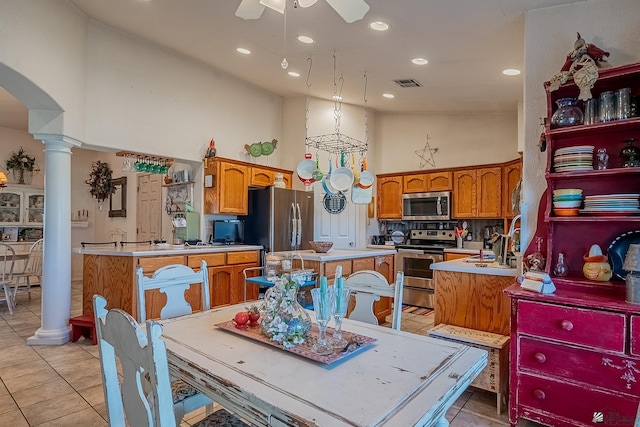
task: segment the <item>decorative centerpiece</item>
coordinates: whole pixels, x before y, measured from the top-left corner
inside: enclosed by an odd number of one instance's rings
[[[310,316],[297,301],[297,295],[299,287],[297,282],[293,280],[286,274],[276,279],[275,285],[266,291],[262,309],[261,326],[263,333],[273,341],[280,342],[285,350],[299,344],[304,344],[306,336],[312,324]]]
[[[30,183],[30,178],[36,169],[36,161],[35,157],[28,155],[21,146],[18,152],[13,152],[6,162],[6,167],[8,170],[12,170],[14,177],[19,184],[28,184]],[[25,180],[25,176],[29,181],[28,183]]]

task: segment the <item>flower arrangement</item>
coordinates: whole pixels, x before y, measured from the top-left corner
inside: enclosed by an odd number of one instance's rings
[[[7,170],[13,170],[14,176],[17,175],[18,181],[21,185],[25,183],[24,177],[25,171],[33,173],[36,169],[36,160],[34,156],[29,156],[21,146],[17,152],[12,152],[11,156],[6,161],[6,166]]]
[[[93,163],[89,178],[85,183],[91,186],[90,192],[92,196],[96,197],[99,201],[103,201],[116,192],[116,188],[112,181],[112,171],[106,162],[98,160]]]
[[[297,301],[298,283],[290,278],[287,274],[276,279],[275,285],[266,292],[262,309],[264,313],[261,322],[262,331],[272,340],[281,343],[284,349],[290,348],[297,344],[304,343],[307,333],[311,327],[311,320],[309,316]]]

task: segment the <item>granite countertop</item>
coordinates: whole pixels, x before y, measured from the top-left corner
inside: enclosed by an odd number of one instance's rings
[[[326,261],[330,261],[346,259],[350,259],[363,258],[375,256],[392,255],[397,253],[396,249],[392,248],[380,249],[351,249],[347,250],[339,249],[331,249],[326,253],[317,253],[312,250],[290,251],[279,252],[282,254],[299,255],[305,260],[325,262]]]
[[[115,247],[106,245],[102,246],[88,246],[84,248],[72,248],[74,253],[93,255],[118,256],[145,257],[171,255],[182,255],[212,253],[244,251],[251,250],[260,250],[264,247],[257,245],[232,245],[210,246],[196,246],[172,245],[169,244],[165,245],[128,245]]]
[[[469,248],[448,248],[444,249],[445,254],[446,253],[453,253],[464,254],[477,255],[479,254],[481,249]],[[492,250],[488,249],[482,249],[483,254],[494,254]]]
[[[431,264],[431,269],[436,270],[458,272],[477,274],[501,276],[509,276],[514,277],[518,276],[518,272],[516,268],[508,268],[500,266],[497,262],[481,262],[487,267],[479,267],[475,264],[480,264],[479,260],[476,262],[465,262],[467,258],[459,259]]]

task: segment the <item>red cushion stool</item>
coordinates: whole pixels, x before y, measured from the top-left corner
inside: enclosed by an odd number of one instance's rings
[[[84,315],[73,317],[69,319],[69,323],[72,327],[71,336],[71,341],[75,342],[82,336],[92,339],[93,345],[97,345],[97,336],[95,326],[95,322],[93,314]]]

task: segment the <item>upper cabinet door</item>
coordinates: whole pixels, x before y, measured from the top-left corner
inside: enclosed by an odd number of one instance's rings
[[[402,215],[402,194],[403,176],[394,176],[392,177],[383,177],[377,179],[377,219],[401,219]]]
[[[453,172],[453,205],[452,216],[455,218],[473,218],[477,216],[477,193],[476,170],[463,170]]]
[[[251,171],[250,184],[252,186],[265,187],[274,185],[275,177],[274,172],[271,170],[264,169],[257,167],[251,167]]]
[[[495,167],[493,168],[485,168],[477,170],[477,189],[478,193],[477,204],[477,217],[482,218],[500,218],[502,213],[502,167]]]
[[[24,192],[24,198],[25,212],[24,221],[25,225],[38,226],[43,226],[44,206],[44,191],[30,192]]]
[[[502,198],[502,213],[503,217],[510,218],[514,217],[513,206],[512,207],[514,192],[521,178],[522,164],[522,160],[504,166],[502,172],[503,187]]]
[[[427,174],[427,191],[431,192],[444,191],[451,191],[453,187],[452,180],[452,171],[445,171],[443,172],[435,172]]]
[[[409,175],[403,176],[403,193],[420,193],[427,192],[428,183],[427,182],[428,178],[428,174],[419,174],[415,175]]]
[[[224,213],[245,215],[248,214],[248,197],[249,175],[249,167],[224,162],[220,162],[219,167],[219,175],[217,178],[217,184],[219,187],[219,213]]]
[[[0,194],[0,225],[5,226],[15,226],[22,225],[24,218],[24,206],[23,191],[6,188]]]

